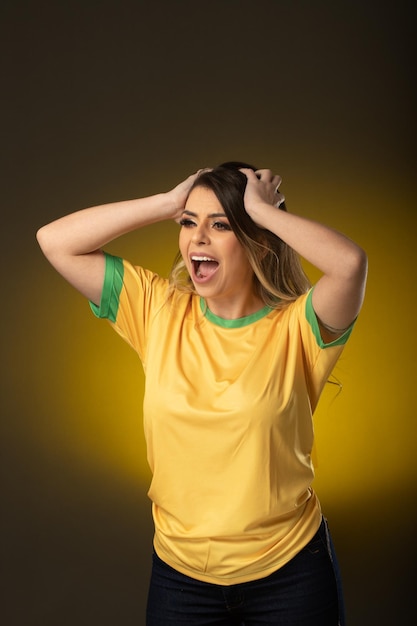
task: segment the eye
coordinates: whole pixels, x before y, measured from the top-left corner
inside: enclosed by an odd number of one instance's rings
[[[230,231],[231,229],[230,225],[224,222],[217,221],[213,223],[212,227],[215,229],[219,230],[223,230]]]
[[[188,228],[194,226],[195,224],[191,219],[187,218],[182,218],[179,222],[179,224],[183,227]]]

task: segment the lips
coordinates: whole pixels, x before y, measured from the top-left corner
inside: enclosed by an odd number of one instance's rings
[[[215,258],[204,255],[191,255],[191,264],[193,272],[193,279],[200,283],[210,280],[217,270],[219,266],[219,262]]]

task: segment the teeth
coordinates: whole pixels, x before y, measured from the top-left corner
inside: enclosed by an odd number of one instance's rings
[[[206,261],[214,261],[214,259],[209,257],[203,256],[193,256],[191,257],[192,261],[201,261],[199,262]]]

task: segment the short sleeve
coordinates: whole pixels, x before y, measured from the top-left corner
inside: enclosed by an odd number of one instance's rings
[[[318,320],[312,305],[312,296],[314,288],[311,288],[306,298],[305,312],[306,318],[310,326],[317,343],[320,348],[325,349],[336,346],[342,346],[346,344],[354,327],[355,321],[349,326],[343,334],[333,341],[328,343],[324,342],[321,336]]]
[[[132,265],[129,261],[106,253],[105,274],[101,299],[99,307],[90,301],[90,306],[93,312],[97,317],[107,319],[115,330],[139,355],[142,360],[145,355],[149,328],[157,313],[166,300],[167,296],[168,281],[141,267]]]
[[[100,305],[98,306],[90,301],[90,306],[95,316],[99,318],[105,318],[112,322],[116,321],[118,311],[120,294],[123,286],[124,270],[124,264],[121,258],[105,253],[105,274]]]

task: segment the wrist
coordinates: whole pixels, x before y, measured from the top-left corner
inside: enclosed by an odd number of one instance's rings
[[[276,207],[272,204],[270,204],[264,201],[260,201],[253,204],[246,209],[249,215],[258,225],[263,226],[263,221],[268,222],[271,216],[276,213]]]
[[[177,211],[177,203],[175,197],[172,196],[170,192],[163,192],[154,196],[157,211],[161,221],[167,219],[172,219],[175,215]]]
[[[177,219],[182,212],[183,211],[185,202],[183,197],[179,197],[175,192],[175,190],[171,190],[160,195],[163,195],[162,202],[164,207],[165,217],[167,219]]]

